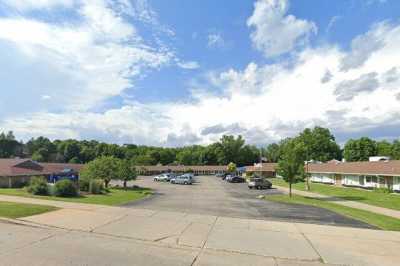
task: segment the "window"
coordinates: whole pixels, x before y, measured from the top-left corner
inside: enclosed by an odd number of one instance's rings
[[[366,176],[366,183],[377,183],[377,176]]]

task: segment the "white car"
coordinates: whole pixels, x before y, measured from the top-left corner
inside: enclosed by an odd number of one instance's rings
[[[167,174],[163,174],[156,176],[152,179],[155,181],[169,182],[170,180],[170,176]]]

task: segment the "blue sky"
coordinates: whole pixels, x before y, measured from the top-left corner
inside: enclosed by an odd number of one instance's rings
[[[295,134],[306,127],[319,126],[329,127],[342,144],[348,138],[366,135],[379,139],[394,139],[399,137],[400,111],[400,2],[392,0],[344,0],[340,1],[272,0],[239,1],[125,0],[2,0],[0,4],[0,78],[2,82],[2,96],[0,100],[0,131],[13,130],[18,138],[25,140],[41,135],[55,139],[60,138],[97,139],[110,142],[171,146],[209,143],[216,140],[223,134],[243,134],[249,143],[264,145]]]

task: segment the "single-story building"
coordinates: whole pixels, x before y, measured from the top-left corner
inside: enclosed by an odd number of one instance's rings
[[[155,175],[163,173],[170,172],[181,174],[188,172],[192,172],[196,175],[209,175],[222,174],[227,172],[227,165],[154,165],[152,166],[135,166],[137,171],[139,175]],[[244,168],[238,168],[237,174],[241,174],[244,170]]]
[[[278,164],[276,163],[256,163],[252,166],[246,166],[246,173],[255,174],[264,177],[276,177],[276,169]]]
[[[310,175],[310,180],[314,182],[330,184],[340,186],[353,186],[365,188],[389,188],[400,192],[400,160],[373,161],[353,162],[344,162],[334,160],[324,163],[308,163],[305,168]]]
[[[54,182],[61,178],[76,178],[79,176],[79,172],[83,166],[82,164],[75,164],[53,163],[39,163],[34,161],[30,159],[0,159],[0,187],[21,187],[27,184],[33,176],[43,176],[48,179],[49,182]]]

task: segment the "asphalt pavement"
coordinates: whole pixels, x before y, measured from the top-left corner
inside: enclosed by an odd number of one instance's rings
[[[152,176],[141,176],[132,183],[144,187],[152,188],[155,192],[154,196],[141,201],[125,204],[124,207],[141,208],[155,210],[176,211],[181,212],[240,218],[296,222],[366,228],[373,228],[372,226],[325,209],[304,205],[290,204],[268,201],[268,196],[283,193],[277,189],[259,190],[249,190],[246,183],[229,183],[214,176],[196,176],[194,185],[176,185],[165,182],[154,182]],[[261,195],[265,196],[266,200],[257,198]]]

